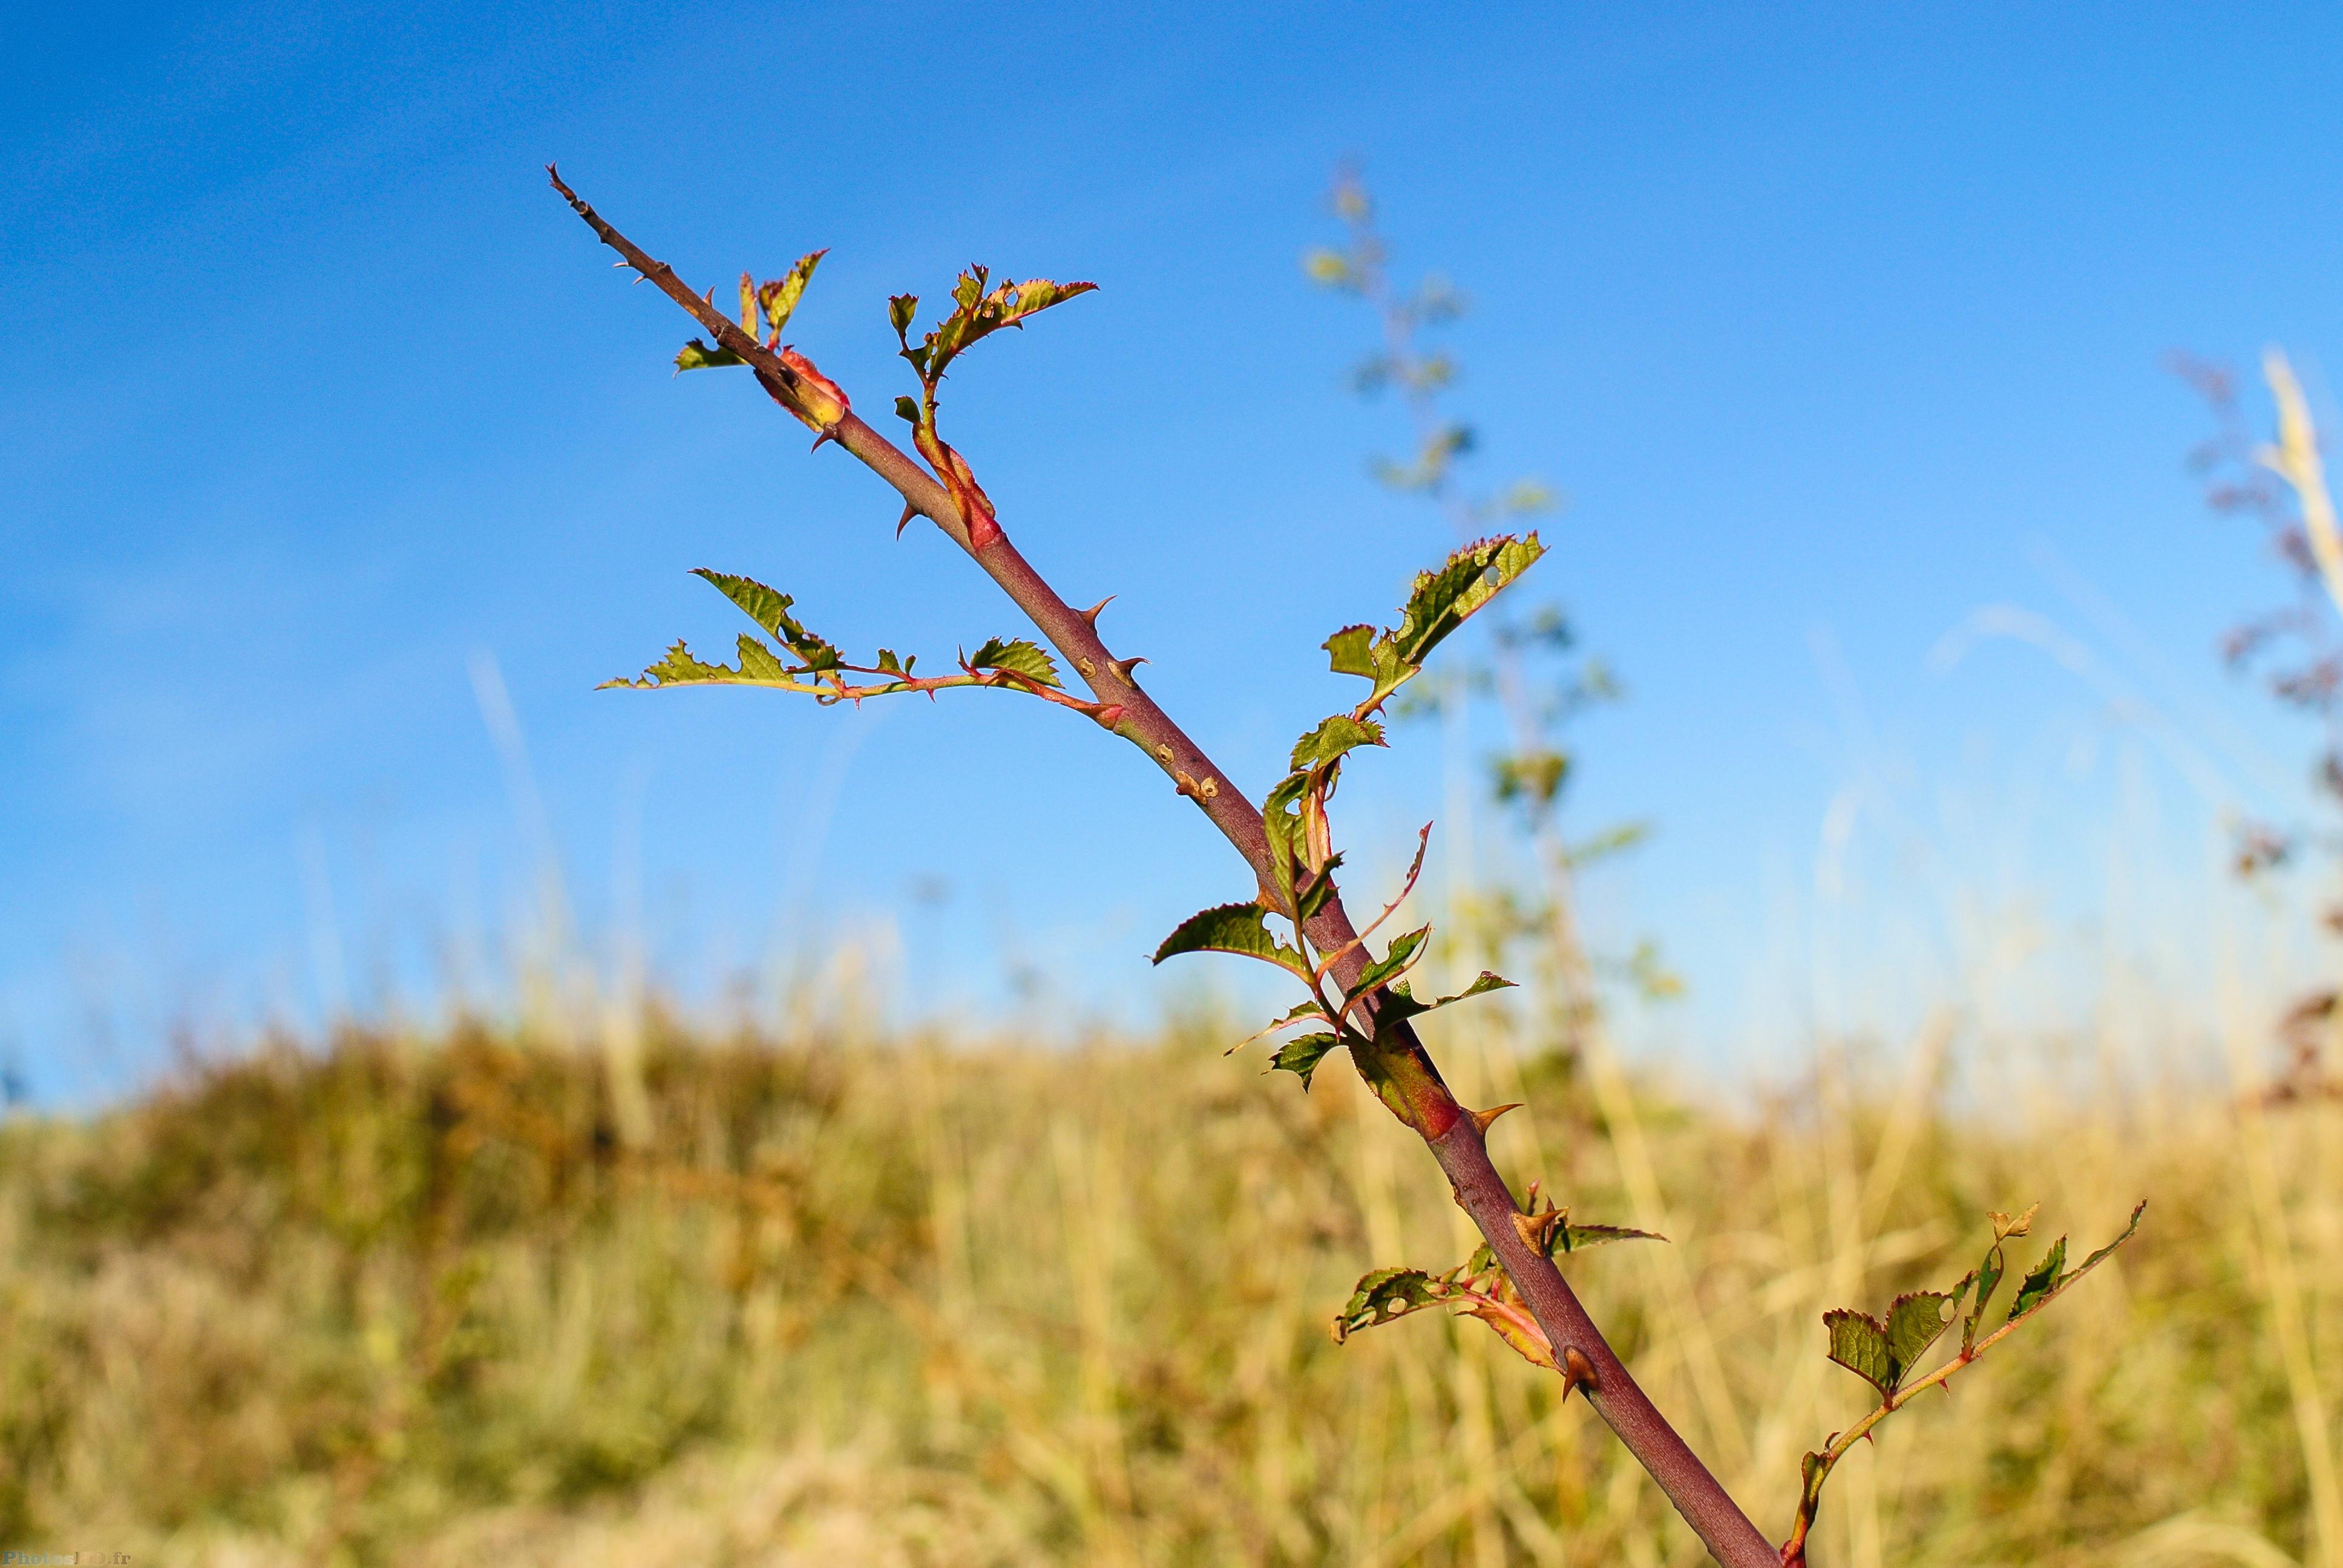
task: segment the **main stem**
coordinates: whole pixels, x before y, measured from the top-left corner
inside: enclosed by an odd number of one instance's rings
[[[1555,1349],[1558,1362],[1575,1348],[1594,1370],[1584,1388],[1590,1402],[1669,1499],[1716,1560],[1727,1568],[1779,1568],[1780,1556],[1634,1382],[1551,1260],[1515,1230],[1516,1201],[1488,1155],[1482,1128],[1450,1092],[1411,1026],[1396,1020],[1378,1024],[1373,1044],[1352,1048],[1355,1068],[1395,1114],[1423,1138],[1451,1182],[1456,1201],[1473,1219]],[[890,485],[913,512],[927,518],[960,546],[1028,616],[1108,710],[1121,709],[1111,728],[1138,747],[1200,807],[1246,860],[1263,887],[1274,885],[1261,813],[1115,660],[1097,634],[1092,616],[1072,608],[1001,534],[976,550],[945,489],[918,463],[850,410],[823,431]],[[753,368],[769,394],[801,417],[795,372],[578,199],[556,176],[553,184],[602,239]],[[1349,950],[1331,971],[1347,992],[1370,961],[1337,893],[1308,925],[1306,933],[1322,951]]]

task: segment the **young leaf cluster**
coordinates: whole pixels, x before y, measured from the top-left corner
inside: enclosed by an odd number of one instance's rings
[[[914,345],[910,337],[920,302],[915,295],[894,296],[889,301],[890,320],[898,337],[902,358],[910,365],[921,382],[920,397],[898,397],[895,412],[912,426],[914,444],[950,492],[968,530],[971,549],[980,549],[1000,537],[997,513],[960,453],[940,439],[936,428],[937,390],[950,363],[972,344],[1004,327],[1017,327],[1035,314],[1097,287],[1091,282],[1059,283],[1044,277],[990,285],[989,268],[974,265],[959,276],[951,293],[953,309]]]
[[[1295,1072],[1306,1088],[1320,1061],[1333,1050],[1373,1040],[1377,1030],[1512,984],[1487,971],[1456,995],[1420,1000],[1403,978],[1424,952],[1429,926],[1393,938],[1383,955],[1369,962],[1347,990],[1333,981],[1332,970],[1393,915],[1419,877],[1430,829],[1424,829],[1400,893],[1358,938],[1329,952],[1315,948],[1307,928],[1334,892],[1332,876],[1342,859],[1333,849],[1327,805],[1351,751],[1387,743],[1380,712],[1394,692],[1421,672],[1431,650],[1540,558],[1544,548],[1534,535],[1479,540],[1453,553],[1438,568],[1417,575],[1396,628],[1348,627],[1325,642],[1332,670],[1368,680],[1369,693],[1349,710],[1330,715],[1296,740],[1289,758],[1290,771],[1264,798],[1263,824],[1271,870],[1255,900],[1208,909],[1182,922],[1156,950],[1155,963],[1184,952],[1220,951],[1252,958],[1282,968],[1309,988],[1309,998],[1252,1039],[1312,1021],[1322,1026],[1287,1040],[1272,1054],[1271,1068]],[[1272,916],[1287,922],[1291,940],[1270,930]]]
[[[1803,1460],[1803,1492],[1792,1536],[1781,1552],[1785,1568],[1800,1568],[1825,1483],[1839,1460],[1881,1422],[1926,1389],[1942,1384],[2080,1281],[2134,1236],[2147,1205],[2145,1200],[2133,1210],[2124,1231],[2070,1270],[2066,1267],[2067,1241],[2063,1234],[2021,1278],[2007,1308],[1990,1327],[1988,1316],[2007,1271],[2006,1242],[2029,1234],[2038,1204],[2016,1216],[1996,1212],[1987,1216],[1993,1238],[1980,1264],[1946,1290],[1914,1292],[1896,1297],[1882,1319],[1851,1308],[1825,1312],[1829,1359],[1865,1380],[1880,1401],[1861,1421]],[[1957,1349],[1934,1371],[1915,1380],[1913,1373],[1929,1351],[1957,1324]]]
[[[819,371],[809,358],[779,340],[827,249],[803,255],[781,277],[757,284],[751,273],[744,272],[739,280],[739,325],[741,332],[777,354],[801,384],[791,388],[797,396],[786,403],[803,422],[827,437],[851,407],[845,393]],[[676,374],[690,370],[746,365],[748,361],[732,349],[694,337],[675,356]]]
[[[1559,1371],[1554,1345],[1485,1242],[1463,1264],[1438,1274],[1406,1267],[1378,1269],[1361,1277],[1351,1299],[1332,1322],[1332,1336],[1341,1343],[1353,1333],[1434,1307],[1483,1321],[1533,1366]],[[1513,1223],[1524,1241],[1546,1258],[1621,1240],[1665,1240],[1651,1232],[1608,1224],[1573,1224],[1568,1211],[1542,1198],[1534,1181]]]

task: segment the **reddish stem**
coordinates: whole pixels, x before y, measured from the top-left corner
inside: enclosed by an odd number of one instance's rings
[[[1396,1020],[1378,1026],[1373,1041],[1353,1045],[1354,1066],[1388,1108],[1423,1138],[1560,1358],[1574,1348],[1594,1369],[1588,1399],[1725,1568],[1780,1568],[1778,1553],[1633,1380],[1552,1260],[1526,1243],[1512,1221],[1519,1209],[1488,1153],[1481,1128],[1453,1098],[1411,1026]],[[1106,707],[1121,709],[1113,730],[1136,745],[1169,777],[1221,783],[1190,795],[1268,887],[1274,884],[1261,813],[1189,737],[1133,682],[1101,640],[1089,617],[1069,606],[1002,533],[991,533],[975,548],[944,485],[859,417],[848,411],[826,431],[964,549],[1026,614]],[[601,238],[752,367],[770,396],[803,417],[796,372],[598,216],[548,169],[554,185]],[[1305,928],[1320,951],[1342,953],[1330,972],[1348,993],[1370,960],[1336,892]]]

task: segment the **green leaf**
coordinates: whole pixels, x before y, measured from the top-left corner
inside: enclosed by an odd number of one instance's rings
[[[718,588],[757,624],[786,644],[809,671],[839,668],[841,659],[838,649],[825,639],[810,632],[789,613],[795,600],[752,578],[696,568],[693,572]]]
[[[895,411],[899,417],[915,426],[920,422],[920,411],[918,403],[909,396],[899,396],[895,400]]]
[[[802,631],[789,615],[794,598],[753,579],[699,568],[693,572],[715,587],[767,632],[786,641],[789,631]]]
[[[743,365],[747,362],[730,350],[720,347],[711,347],[696,337],[680,349],[675,358],[676,374],[690,370]]]
[[[1333,634],[1322,645],[1329,654],[1332,672],[1373,678],[1374,675],[1372,648],[1375,637],[1375,628],[1362,624],[1343,628]]]
[[[1337,1036],[1330,1032],[1319,1031],[1292,1038],[1282,1044],[1272,1055],[1270,1069],[1293,1071],[1301,1080],[1306,1092],[1319,1062],[1341,1043]]]
[[[1884,1400],[1892,1398],[1914,1366],[1949,1325],[1943,1313],[1954,1298],[1944,1292],[1919,1292],[1899,1296],[1891,1304],[1885,1323],[1849,1308],[1825,1312],[1824,1320],[1829,1337],[1829,1358],[1874,1383]]]
[[[893,650],[882,648],[878,652],[877,668],[881,672],[898,675],[909,679],[917,658],[899,658]]]
[[[920,350],[907,350],[907,357],[919,352],[922,377],[933,381],[958,354],[994,331],[1021,324],[1027,317],[1097,287],[1088,281],[1061,284],[1044,278],[1003,282],[989,288],[989,269],[974,265],[958,276],[952,290],[955,310],[925,337]],[[899,321],[898,332],[908,332],[908,318]],[[890,320],[898,313],[890,301]]]
[[[1387,1268],[1372,1271],[1359,1279],[1353,1294],[1335,1320],[1332,1332],[1338,1342],[1362,1329],[1377,1326],[1424,1309],[1441,1304],[1446,1298],[1445,1283],[1423,1271],[1405,1268]]]
[[[789,684],[789,676],[771,651],[756,639],[744,634],[739,638],[743,668],[737,669],[719,664],[709,664],[691,655],[683,640],[678,640],[659,661],[647,668],[638,679],[620,678],[602,683],[597,689],[621,688],[649,689],[692,684]]]
[[[1383,958],[1370,963],[1349,995],[1355,997],[1371,991],[1404,970],[1414,958],[1429,935],[1432,927],[1427,926],[1404,933],[1392,941]]]
[[[1513,988],[1515,983],[1484,970],[1466,989],[1453,995],[1422,1002],[1413,998],[1404,981],[1393,981],[1388,989],[1385,1000],[1378,1014],[1378,1021],[1385,1023],[1404,1020],[1433,1011],[1470,998],[1503,989]]]
[[[2009,1312],[2009,1320],[2013,1322],[2025,1315],[2059,1286],[2066,1252],[2066,1237],[2061,1236],[2039,1262],[2024,1276]]]
[[[1582,1225],[1569,1222],[1565,1222],[1556,1228],[1554,1238],[1563,1251],[1573,1251],[1594,1246],[1628,1240],[1650,1240],[1665,1242],[1666,1238],[1656,1233],[1636,1229],[1607,1224]]]
[[[800,257],[782,278],[765,283],[757,290],[757,302],[770,332],[778,334],[783,329],[797,306],[817,266],[827,253],[825,247]]]
[[[1324,1010],[1316,1000],[1305,1000],[1264,1028],[1260,1033],[1266,1034],[1283,1028],[1307,1018],[1324,1019]]]
[[[916,296],[907,294],[889,297],[889,315],[890,322],[900,337],[906,335],[915,317],[919,301]]]
[[[1880,1391],[1883,1400],[1893,1395],[1896,1379],[1885,1326],[1865,1313],[1852,1309],[1835,1309],[1823,1314],[1829,1339],[1828,1359],[1860,1375]]]
[[[737,646],[742,678],[769,681],[785,681],[790,674],[777,656],[761,641],[746,634],[739,634]]]
[[[1024,639],[1004,641],[997,638],[989,639],[968,661],[973,668],[999,668],[1024,676],[1043,685],[1056,687],[1061,684],[1055,665],[1048,653],[1033,642]]]
[[[1298,773],[1338,762],[1348,751],[1363,745],[1385,745],[1383,726],[1374,720],[1361,720],[1347,714],[1336,714],[1324,719],[1312,731],[1301,738],[1292,749],[1290,768]]]
[[[1177,954],[1199,951],[1221,951],[1260,959],[1305,976],[1310,972],[1300,954],[1269,932],[1264,923],[1266,912],[1258,902],[1214,906],[1189,918],[1163,940],[1151,960],[1157,965]]]
[[[1306,887],[1301,891],[1299,909],[1301,921],[1305,924],[1318,914],[1332,898],[1335,890],[1332,874],[1342,863],[1342,858],[1339,851],[1330,856],[1326,865],[1317,873],[1311,877]]]
[[[1409,664],[1398,658],[1392,634],[1362,625],[1342,628],[1322,644],[1330,655],[1330,666],[1334,673],[1356,675],[1373,682],[1373,689],[1360,709],[1371,710],[1420,670],[1420,666]]]
[[[1891,1305],[1886,1324],[1888,1348],[1900,1383],[1949,1325],[1944,1312],[1955,1298],[1944,1292],[1916,1292],[1897,1297]]]
[[[1272,878],[1276,890],[1290,908],[1294,903],[1295,889],[1305,857],[1305,829],[1298,809],[1310,783],[1306,773],[1292,773],[1271,789],[1263,802],[1263,828],[1272,863]]]
[[[1544,551],[1535,533],[1519,538],[1499,536],[1474,542],[1454,552],[1440,568],[1418,575],[1401,624],[1393,635],[1397,658],[1403,663],[1420,666],[1431,649],[1536,561]]]

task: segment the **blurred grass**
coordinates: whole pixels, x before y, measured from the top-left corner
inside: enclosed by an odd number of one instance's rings
[[[1324,1324],[1366,1267],[1461,1259],[1463,1226],[1422,1150],[1335,1070],[1309,1095],[1220,1050],[1235,1031],[1206,1022],[1071,1051],[965,1041],[696,1038],[653,1018],[639,1036],[644,1097],[618,1125],[600,1059],[478,1026],[427,1040],[374,1031],[188,1068],[131,1104],[83,1121],[15,1120],[0,1131],[0,1545],[123,1550],[143,1563],[455,1563],[1686,1564],[1698,1550],[1601,1426],[1474,1325],[1420,1317],[1335,1346]],[[1678,1267],[1626,1244],[1574,1258],[1569,1270],[1644,1382],[1778,1536],[1795,1495],[1797,1455],[1859,1412],[1861,1384],[1823,1361],[1818,1312],[1956,1277],[1975,1261],[1983,1211],[2045,1201],[2045,1229],[2097,1245],[2142,1194],[2153,1201],[2141,1239],[2059,1310],[1848,1460],[1826,1500],[1816,1559],[1831,1564],[2320,1563],[2303,1412],[2334,1420],[2343,1346],[2343,1105],[2242,1111],[2221,1079],[2014,1092],[1957,1110],[1940,1029],[1874,1078],[1825,1062],[1805,1085],[1728,1109],[1638,1084],[1632,1114],[1664,1193]],[[1501,1162],[1595,1219],[1635,1219],[1605,1130],[1562,1059],[1513,1049],[1491,1027],[1441,1042],[1467,1101],[1526,1100],[1493,1135]],[[2297,1292],[2298,1354],[2273,1331],[2272,1279]]]

